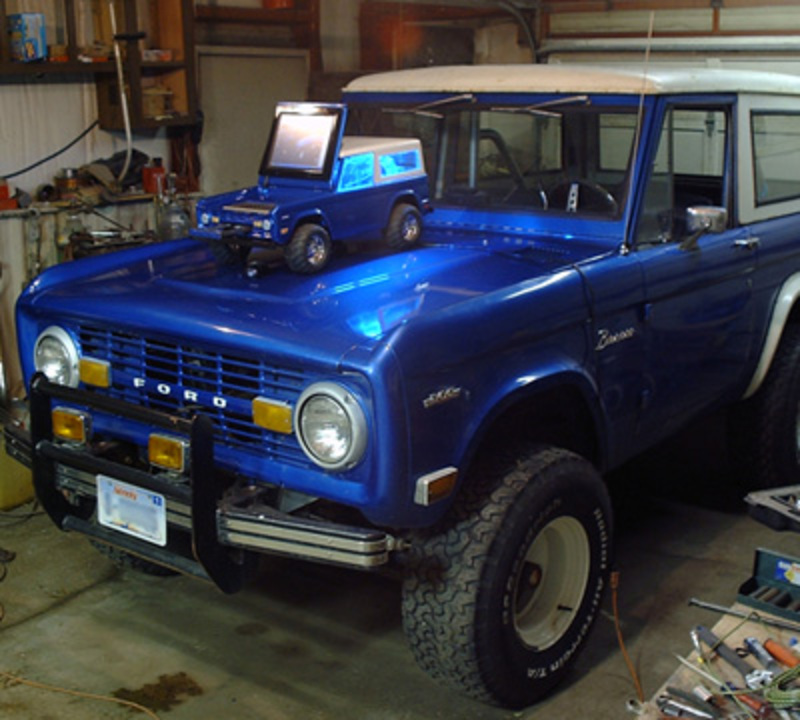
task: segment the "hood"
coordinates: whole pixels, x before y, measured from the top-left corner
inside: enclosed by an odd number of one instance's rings
[[[527,251],[524,257],[499,254],[474,246],[433,246],[391,255],[355,255],[334,258],[324,273],[311,276],[298,275],[279,267],[260,278],[246,278],[241,263],[221,263],[204,243],[182,240],[59,265],[41,275],[22,296],[19,306],[50,321],[56,318],[106,325],[170,337],[177,333],[188,339],[260,353],[268,344],[270,353],[296,357],[300,350],[308,360],[336,360],[355,345],[372,349],[400,325],[487,294],[549,273],[565,265],[564,258]]]

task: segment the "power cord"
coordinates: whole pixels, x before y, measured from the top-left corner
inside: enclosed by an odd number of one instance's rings
[[[0,528],[13,527],[24,523],[35,517],[45,514],[43,510],[40,510],[38,500],[34,500],[32,507],[29,511],[21,512],[0,511]]]
[[[8,174],[2,175],[5,179],[11,179],[24,174],[57,157],[67,151],[87,135],[99,125],[99,120],[95,120],[84,130],[76,137],[66,145],[60,149],[26,167]]]
[[[610,583],[612,591],[612,603],[614,623],[617,636],[618,643],[627,667],[633,681],[639,703],[644,703],[645,697],[638,674],[629,656],[624,640],[621,629],[618,607],[618,603],[619,571],[612,571],[610,578]]]
[[[8,569],[7,565],[16,557],[15,553],[0,547],[0,582],[2,582],[6,577],[8,573]],[[5,610],[4,605],[0,601],[0,621],[1,623],[5,616]]]
[[[34,681],[0,670],[0,679],[4,680],[8,686],[18,684],[41,690],[87,699],[113,703],[124,706],[145,714],[153,720],[160,720],[159,716],[148,708],[132,701],[106,696],[67,689]],[[14,560],[16,556],[15,552],[0,547],[0,583],[6,578],[8,573],[8,564]],[[0,623],[5,618],[5,608],[0,601]],[[23,522],[35,513],[31,513],[17,522]]]
[[[16,684],[24,685],[35,689],[62,694],[80,698],[112,703],[127,707],[145,714],[153,720],[161,720],[155,712],[144,706],[134,702],[118,698],[68,689],[34,681],[0,670],[0,678],[4,679],[10,686]]]

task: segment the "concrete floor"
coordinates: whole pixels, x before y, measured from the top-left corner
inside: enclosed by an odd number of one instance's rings
[[[442,718],[550,720],[564,718],[610,719],[626,717],[625,702],[636,694],[617,646],[609,598],[588,645],[568,680],[549,700],[520,713],[485,706],[440,688],[417,669],[404,643],[399,611],[400,593],[396,579],[274,559],[267,560],[258,579],[240,594],[228,598],[207,585],[185,577],[158,579],[116,570],[81,537],[60,533],[41,515],[19,523],[7,513],[0,515],[0,547],[17,552],[0,587],[5,616],[0,622],[0,670],[54,685],[105,695],[124,689],[139,691],[153,686],[162,700],[174,690],[174,704],[157,712],[162,720],[210,718],[405,720]],[[750,576],[755,548],[764,547],[800,557],[800,535],[772,531],[747,517],[738,494],[726,489],[730,475],[718,446],[718,426],[707,422],[626,469],[613,479],[617,510],[617,566],[621,573],[620,608],[627,645],[648,696],[656,691],[678,665],[671,654],[689,652],[689,629],[698,622],[712,626],[719,616],[686,604],[690,596],[728,605],[734,601],[738,586]],[[0,678],[0,718],[32,719],[145,717],[125,708],[12,684]],[[27,505],[10,513],[17,517],[31,508]]]

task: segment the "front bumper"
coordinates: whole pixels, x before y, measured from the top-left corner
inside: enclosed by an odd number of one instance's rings
[[[253,486],[228,486],[215,470],[212,420],[201,414],[185,418],[121,402],[96,393],[54,385],[39,375],[32,382],[30,400],[31,422],[30,437],[16,428],[7,427],[5,431],[7,453],[33,468],[34,488],[43,507],[60,529],[80,532],[133,554],[182,572],[209,579],[226,592],[236,592],[244,582],[249,551],[270,553],[361,568],[372,568],[388,563],[389,553],[398,546],[394,538],[381,530],[340,524],[281,512],[268,504],[268,492]],[[90,413],[105,413],[189,438],[191,474],[187,482],[176,483],[167,476],[152,473],[94,454],[86,448],[60,444],[53,440],[51,420],[52,401],[84,408]],[[99,474],[163,495],[167,507],[168,541],[164,548],[99,525],[93,513]]]

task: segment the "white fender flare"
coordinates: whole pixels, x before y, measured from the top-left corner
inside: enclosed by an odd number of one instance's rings
[[[779,344],[788,317],[800,295],[800,272],[788,278],[780,289],[772,314],[764,345],[758,365],[747,389],[744,394],[743,399],[751,397],[760,387],[770,368]]]

